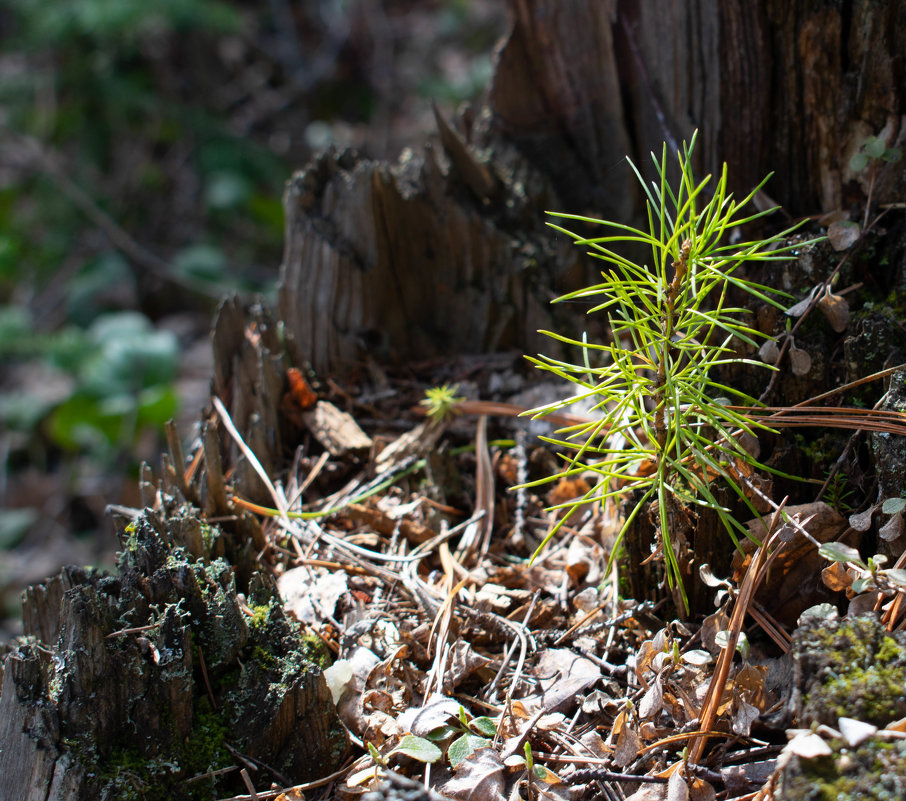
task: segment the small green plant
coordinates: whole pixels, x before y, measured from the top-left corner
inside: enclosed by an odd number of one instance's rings
[[[888,148],[884,140],[876,136],[869,136],[863,142],[858,152],[852,156],[849,163],[850,169],[854,172],[860,172],[870,166],[877,166],[880,162],[893,163],[900,161],[902,154],[900,148],[892,147]]]
[[[864,217],[861,229],[857,223],[845,219],[832,224],[828,231],[829,238],[835,249],[842,250],[855,243],[863,233],[870,228],[869,220],[874,186],[883,166],[899,162],[902,157],[902,149],[895,147],[887,147],[884,139],[873,135],[865,138],[856,153],[850,158],[849,167],[853,173],[864,173],[867,179],[867,197]]]
[[[434,421],[443,422],[455,413],[455,404],[465,399],[456,395],[458,384],[450,385],[446,383],[440,386],[428,388],[425,392],[425,398],[419,402],[425,408],[428,415]]]
[[[878,553],[864,561],[858,550],[841,542],[837,541],[823,544],[819,549],[819,555],[832,562],[846,565],[849,573],[849,587],[854,594],[870,591],[877,591],[890,595],[903,590],[906,586],[906,570],[895,568],[885,569],[881,568],[888,560],[887,556]]]
[[[658,179],[648,186],[634,164],[630,163],[647,196],[647,231],[612,222],[559,213],[553,216],[581,223],[608,226],[610,233],[594,239],[550,223],[609,265],[599,284],[562,296],[558,301],[596,299],[590,313],[605,312],[612,339],[603,345],[550,332],[543,333],[582,352],[577,364],[544,356],[530,359],[535,365],[576,385],[576,395],[531,411],[534,416],[542,416],[581,400],[590,400],[599,416],[594,421],[564,429],[548,441],[566,450],[566,476],[589,473],[598,479],[588,492],[555,508],[568,510],[544,540],[542,548],[579,506],[636,493],[614,547],[614,555],[637,516],[653,502],[650,516],[658,534],[670,588],[679,587],[686,607],[688,603],[671,534],[678,520],[687,518],[690,507],[705,506],[715,509],[735,544],[745,529],[716,498],[714,482],[722,482],[754,512],[743,476],[761,466],[742,444],[743,437],[767,426],[748,419],[740,407],[759,405],[753,398],[714,379],[713,369],[730,364],[768,367],[739,353],[743,343],[756,352],[763,335],[745,323],[746,310],[728,305],[731,288],[780,308],[776,290],[751,282],[736,273],[746,263],[790,258],[791,246],[780,242],[793,228],[766,239],[736,244],[724,244],[731,230],[770,212],[740,213],[769,176],[740,203],[728,195],[726,164],[711,194],[707,191],[710,175],[696,184],[691,168],[695,138],[678,153],[679,186],[669,186],[666,144],[659,160],[653,156]],[[638,264],[618,252],[627,245],[648,247],[651,263]],[[535,483],[556,480],[553,475]]]
[[[849,502],[855,494],[853,489],[850,485],[846,475],[838,471],[833,472],[829,472],[826,484],[826,488],[823,494],[823,500],[840,513],[852,512],[852,507]]]

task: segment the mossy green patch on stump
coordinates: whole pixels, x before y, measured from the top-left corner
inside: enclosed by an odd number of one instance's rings
[[[822,624],[813,623],[800,627],[794,636],[798,700],[796,714],[800,727],[820,723],[836,727],[839,717],[852,718],[882,727],[892,721],[906,716],[906,699],[903,694],[906,683],[906,632],[888,633],[875,617],[866,616],[850,619],[830,621]]]
[[[775,797],[783,801],[898,801],[906,797],[906,742],[887,742],[874,738],[852,749],[839,741],[832,741],[833,755],[808,759],[795,758],[785,767],[781,782]]]

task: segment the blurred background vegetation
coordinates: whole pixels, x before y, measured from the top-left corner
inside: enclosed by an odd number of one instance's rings
[[[18,607],[18,590],[69,563],[104,562],[114,544],[103,520],[107,502],[136,503],[135,476],[141,459],[156,464],[162,424],[180,412],[184,425],[195,420],[206,397],[209,376],[208,325],[218,298],[228,292],[273,296],[284,238],[281,194],[287,178],[321,148],[353,146],[373,157],[394,159],[404,145],[418,146],[432,129],[430,101],[450,110],[480,93],[491,73],[491,49],[505,28],[504,0],[271,0],[258,3],[227,0],[9,0],[0,9],[0,594],[8,616]],[[5,620],[0,639],[16,631],[11,617]]]

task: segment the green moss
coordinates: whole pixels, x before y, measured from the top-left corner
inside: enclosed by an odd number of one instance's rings
[[[230,754],[226,747],[229,729],[224,714],[213,710],[208,699],[204,696],[196,704],[192,732],[181,750],[181,762],[185,767],[189,777],[220,769],[231,764]]]
[[[265,670],[279,673],[283,673],[283,663],[271,652],[259,645],[255,645],[252,650],[252,658],[259,663]]]
[[[794,760],[784,772],[780,796],[787,801],[860,801],[864,799],[879,801],[895,801],[906,797],[906,744],[901,741],[895,743],[872,739],[852,749],[837,740],[830,743],[834,752],[831,756]]]
[[[271,604],[263,605],[264,604],[251,607],[252,615],[249,621],[250,627],[254,629],[260,628],[266,625],[270,614]]]
[[[232,765],[232,760],[226,745],[229,730],[224,713],[212,710],[207,697],[196,700],[192,729],[188,737],[182,739],[173,735],[171,746],[153,757],[144,754],[135,746],[116,748],[103,759],[92,753],[89,757],[78,738],[67,740],[67,747],[97,778],[100,796],[121,799],[125,801],[166,801],[176,797],[190,801],[207,801],[217,787],[217,776],[201,779],[195,778]],[[167,728],[172,732],[173,725],[171,720]]]
[[[834,725],[840,716],[852,717],[881,726],[906,714],[906,702],[901,689],[906,685],[906,647],[887,632],[872,618],[864,617],[845,621],[838,626],[821,627],[809,632],[807,646],[814,655],[810,659],[808,671],[815,677],[803,699],[803,715],[806,721],[817,721]]]
[[[323,670],[333,664],[333,656],[321,638],[315,633],[305,628],[301,633],[301,642],[303,654],[307,660],[315,664]]]
[[[220,532],[217,528],[213,527],[206,522],[202,522],[200,531],[201,533],[204,550],[206,555],[212,553],[215,541]]]

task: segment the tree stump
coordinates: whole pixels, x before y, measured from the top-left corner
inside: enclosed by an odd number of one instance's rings
[[[290,784],[320,777],[339,767],[346,750],[346,738],[318,663],[326,654],[284,615],[275,587],[256,572],[246,604],[237,592],[233,571],[226,560],[208,555],[222,534],[199,522],[198,510],[182,505],[163,515],[148,510],[123,528],[118,577],[72,568],[25,594],[25,638],[6,656],[0,705],[0,773],[6,798],[28,798],[41,787],[41,797],[55,801],[120,797],[137,792],[144,798],[212,798],[225,788],[242,788],[237,775],[215,773],[236,764],[236,757],[259,767],[260,782]]]
[[[731,189],[740,198],[772,171],[777,175],[758,202],[770,205],[772,196],[793,216],[842,208],[867,191],[869,175],[851,171],[848,161],[868,135],[881,133],[890,145],[906,142],[906,68],[896,46],[906,37],[906,10],[899,4],[862,0],[852,7],[788,0],[760,4],[698,0],[683,3],[564,0],[512,0],[511,30],[500,47],[486,102],[464,110],[452,125],[438,117],[440,150],[431,144],[422,155],[406,152],[393,167],[349,153],[327,153],[292,179],[285,195],[287,237],[280,293],[280,316],[318,371],[343,374],[367,353],[402,360],[510,348],[533,353],[540,343],[533,332],[549,324],[548,299],[577,286],[583,272],[559,237],[543,227],[544,210],[559,210],[631,223],[640,212],[638,187],[624,159],[628,155],[648,175],[650,151],[675,150],[699,128],[699,173],[718,173],[726,161]],[[881,203],[899,200],[906,188],[903,169],[883,169],[876,177],[873,199]],[[569,319],[573,331],[583,328],[575,313]]]

